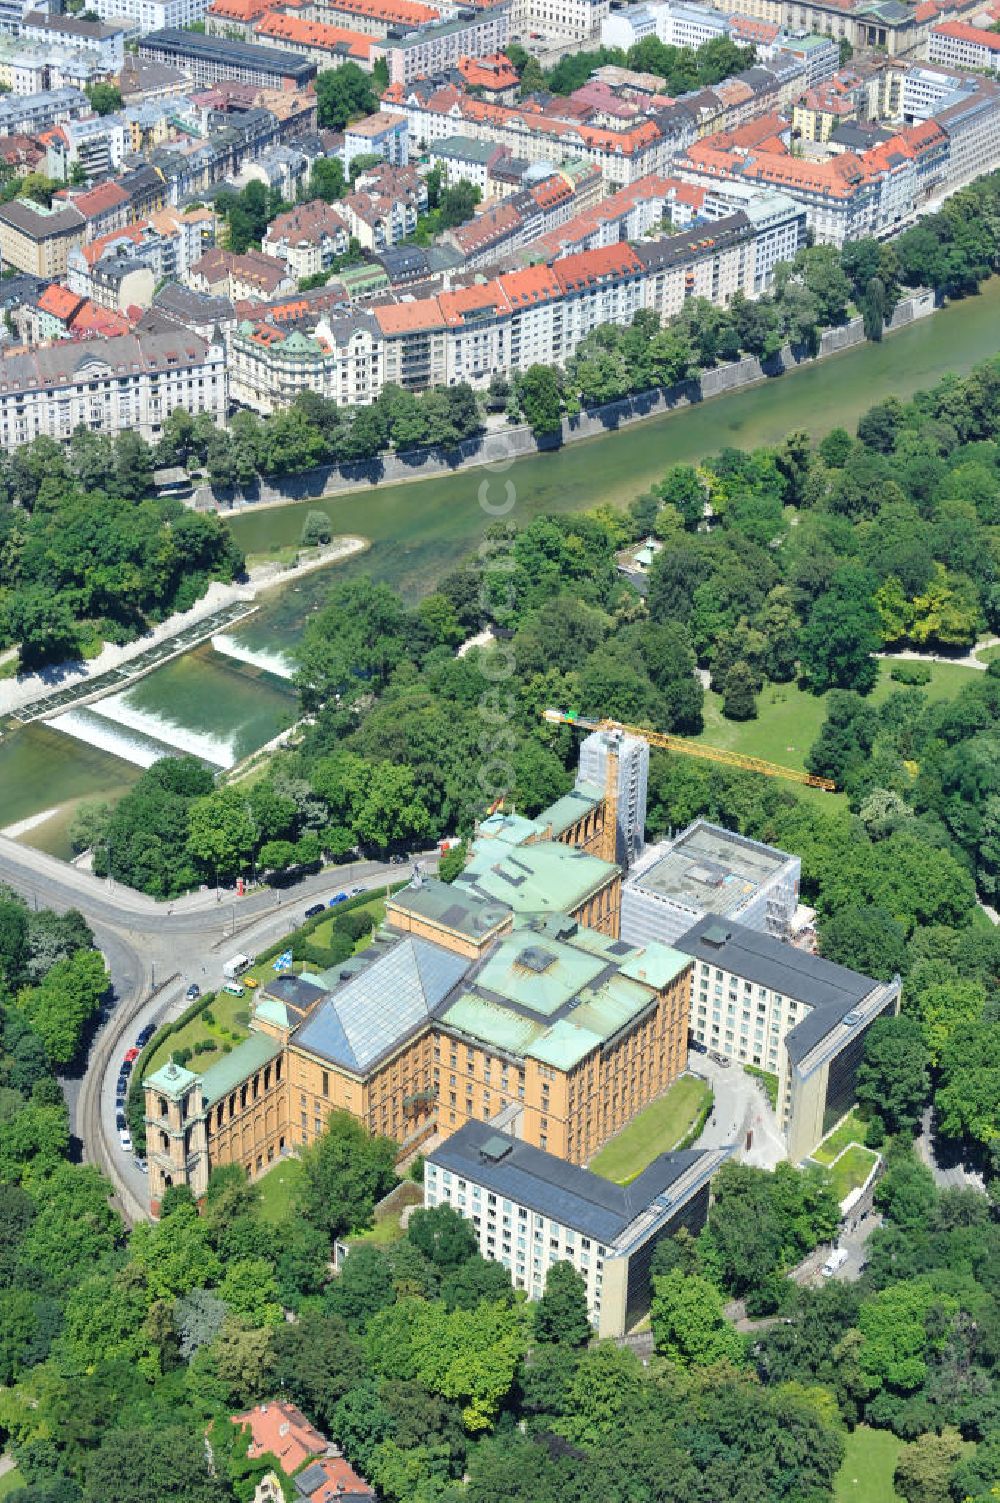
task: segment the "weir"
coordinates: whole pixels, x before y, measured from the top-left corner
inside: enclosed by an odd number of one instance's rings
[[[273,650],[251,648],[232,636],[218,633],[211,638],[211,646],[219,654],[260,669],[286,680],[290,680],[294,676],[295,667],[293,661],[283,653]]]

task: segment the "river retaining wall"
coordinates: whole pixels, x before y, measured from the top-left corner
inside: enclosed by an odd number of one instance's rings
[[[780,376],[789,370],[864,344],[863,320],[859,315],[842,326],[824,331],[815,357],[805,346],[786,346],[774,357],[764,362],[753,356],[704,372],[699,378],[668,388],[658,388],[589,409],[563,419],[561,436],[538,441],[527,425],[512,425],[468,439],[452,450],[425,449],[403,454],[388,453],[369,460],[319,467],[300,474],[257,481],[241,490],[202,485],[193,497],[196,507],[231,513],[262,505],[326,498],[367,486],[398,484],[513,460],[613,431],[643,419],[668,412]],[[888,334],[932,313],[936,306],[934,292],[919,290],[900,302],[885,330]]]

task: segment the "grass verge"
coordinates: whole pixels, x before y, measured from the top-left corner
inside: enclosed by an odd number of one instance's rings
[[[855,1109],[814,1149],[811,1157],[824,1166],[830,1166],[841,1151],[851,1144],[864,1144],[866,1135],[865,1123]]]
[[[830,1168],[833,1189],[838,1202],[842,1202],[853,1190],[858,1189],[864,1184],[878,1159],[878,1155],[872,1150],[853,1143],[845,1149]]]
[[[256,1183],[261,1195],[258,1212],[260,1219],[275,1226],[286,1221],[291,1217],[295,1198],[302,1178],[302,1165],[298,1159],[287,1158],[278,1160]]]
[[[20,1494],[27,1486],[23,1476],[16,1467],[0,1477],[0,1500]],[[22,1496],[28,1497],[25,1491]]]
[[[648,1106],[594,1157],[588,1166],[594,1173],[623,1185],[635,1178],[658,1154],[674,1149],[690,1132],[693,1126],[711,1105],[712,1093],[706,1082],[693,1076],[681,1076],[664,1094]]]

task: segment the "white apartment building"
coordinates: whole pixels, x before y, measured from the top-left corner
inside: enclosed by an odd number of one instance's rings
[[[629,944],[645,944],[655,939],[671,945],[709,915],[781,938],[788,932],[798,900],[801,866],[799,858],[699,819],[676,837],[649,848],[622,885],[621,938]]]
[[[502,52],[511,37],[511,5],[504,0],[486,10],[474,12],[471,16],[438,23],[397,38],[386,38],[373,45],[372,58],[386,57],[391,84],[406,84],[441,73],[456,66],[462,57],[479,58]],[[579,3],[579,0],[566,0],[566,3]]]
[[[21,34],[29,39],[45,42],[51,45],[93,53],[103,68],[111,72],[120,72],[124,61],[124,42],[127,29],[121,25],[109,24],[103,20],[93,21],[72,16],[54,15],[32,10],[25,16]]]
[[[878,1018],[898,1012],[900,979],[885,984],[713,913],[675,941],[678,950],[693,957],[690,1027],[695,1043],[734,1061],[760,1069],[777,1078],[777,1117],[794,1162],[801,1160],[854,1104],[854,1089],[867,1027]]]
[[[315,201],[297,207],[277,217],[269,226],[261,247],[264,254],[284,261],[296,278],[301,279],[312,276],[330,267],[334,259],[345,254],[349,248],[350,230],[334,206]]]
[[[131,429],[151,443],[160,437],[164,420],[178,406],[195,415],[206,412],[216,423],[225,424],[228,408],[228,385],[224,350],[179,327],[171,332],[131,334],[91,341],[64,341],[22,353],[6,354],[0,361],[0,446],[12,450],[42,435],[66,442],[79,425],[111,436]]]
[[[653,34],[665,45],[695,49],[719,37],[732,35],[732,22],[718,10],[695,4],[649,3],[625,8],[608,14],[601,23],[601,45],[626,49]]]
[[[493,1124],[470,1121],[427,1154],[424,1172],[424,1207],[447,1205],[473,1224],[482,1257],[502,1263],[515,1287],[534,1300],[543,1295],[549,1269],[558,1262],[570,1262],[585,1282],[589,1318],[601,1337],[619,1337],[648,1311],[650,1299],[649,1265],[656,1242],[685,1228],[695,1235],[704,1224],[708,1212],[710,1180],[727,1157],[727,1150],[661,1154],[629,1186],[621,1187],[498,1130]]]
[[[377,155],[388,165],[402,167],[409,165],[409,136],[406,116],[399,114],[379,112],[347,125],[345,129],[342,156],[345,173],[349,173],[351,163],[358,155]]]
[[[514,0],[512,23],[513,33],[526,41],[534,32],[553,42],[586,42],[596,40],[601,34],[603,25],[610,12],[610,0]]]
[[[956,20],[941,22],[931,28],[928,45],[928,60],[932,63],[940,63],[950,67],[993,72],[1000,70],[1000,34]]]
[[[88,5],[104,20],[121,20],[130,23],[141,35],[165,29],[185,28],[193,23],[204,20],[209,0],[88,0]]]
[[[913,63],[903,69],[900,93],[900,110],[906,124],[922,121],[936,115],[938,110],[949,104],[956,103],[976,91],[979,81],[968,74],[923,63]]]

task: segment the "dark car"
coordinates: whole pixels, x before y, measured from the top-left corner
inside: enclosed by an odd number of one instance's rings
[[[137,1036],[136,1043],[143,1048],[152,1038],[156,1030],[154,1023],[144,1027]]]
[[[201,994],[200,987],[196,984],[192,983],[188,988],[185,995],[185,999],[190,1002],[199,998]]]
[[[116,1116],[116,1128],[120,1131],[127,1129],[127,1122],[124,1113],[119,1112]]]
[[[708,1048],[706,1044],[693,1038],[689,1040],[689,1049],[700,1054],[708,1054]]]
[[[312,905],[305,910],[305,918],[309,919],[325,912],[326,908],[325,903],[318,903]]]

